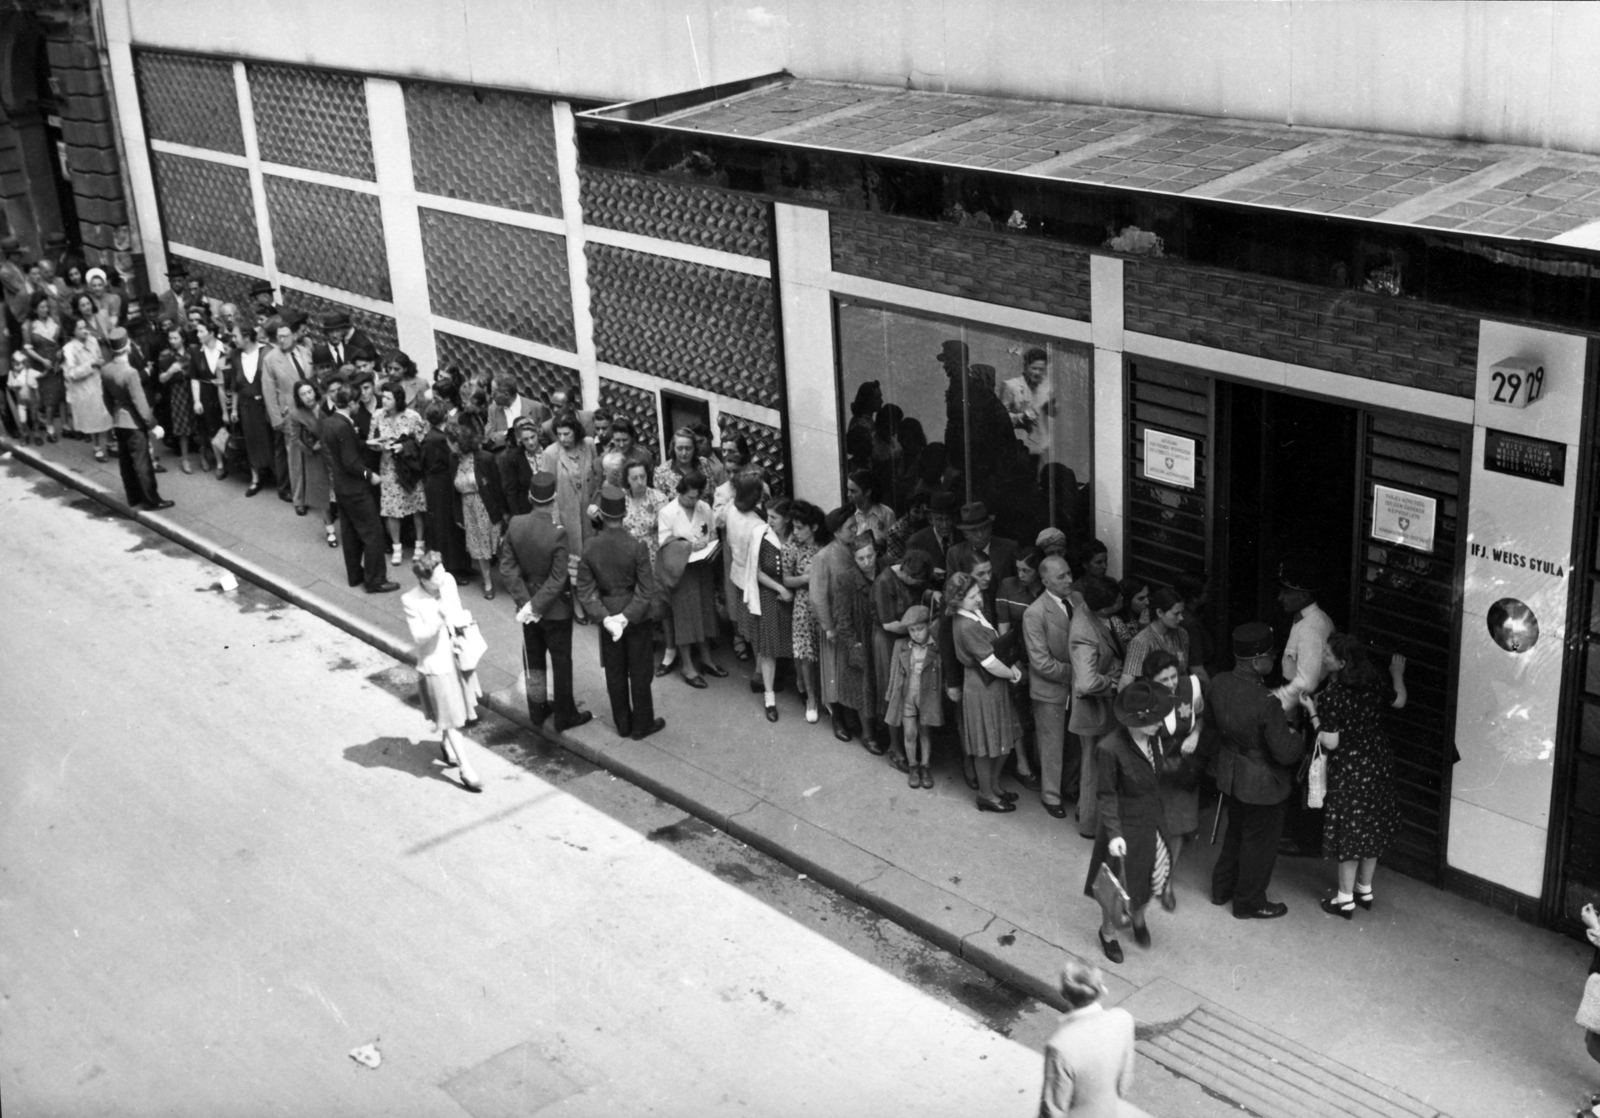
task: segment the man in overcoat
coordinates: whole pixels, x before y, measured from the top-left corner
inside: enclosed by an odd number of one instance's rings
[[[627,505],[623,491],[608,484],[601,489],[598,506],[603,525],[601,532],[586,543],[577,571],[577,591],[580,604],[601,627],[600,652],[616,733],[639,741],[665,727],[665,720],[654,715],[651,688],[653,673],[653,648],[648,616],[654,589],[654,575],[647,546],[622,527]]]

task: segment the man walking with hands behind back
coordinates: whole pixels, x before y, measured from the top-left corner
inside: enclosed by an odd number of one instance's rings
[[[1215,732],[1216,781],[1220,791],[1229,798],[1227,831],[1212,877],[1212,902],[1219,905],[1232,901],[1235,918],[1272,919],[1286,914],[1287,906],[1267,899],[1283,826],[1286,801],[1295,787],[1295,767],[1307,749],[1301,735],[1290,729],[1280,702],[1265,686],[1264,677],[1273,670],[1273,633],[1269,625],[1257,622],[1238,626],[1232,636],[1236,663],[1234,669],[1213,679],[1204,717]]]
[[[558,733],[589,722],[593,714],[578,711],[574,701],[571,650],[573,613],[570,600],[567,536],[552,520],[557,480],[547,472],[533,475],[528,493],[531,511],[511,518],[499,555],[499,569],[517,606],[516,618],[523,626],[527,704],[530,720],[538,727],[551,715],[546,670],[547,654],[554,683],[555,727]]]
[[[627,505],[623,491],[605,484],[599,496],[599,512],[603,522],[603,530],[586,544],[577,571],[578,599],[591,618],[601,623],[600,652],[616,733],[639,741],[665,727],[665,720],[654,715],[651,691],[653,672],[652,634],[647,619],[655,581],[647,545],[622,527]]]

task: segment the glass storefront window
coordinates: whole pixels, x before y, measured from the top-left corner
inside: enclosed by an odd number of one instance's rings
[[[1061,528],[1072,544],[1093,538],[1091,483],[1093,424],[1090,348],[1070,342],[841,298],[836,300],[841,398],[845,405],[844,457],[849,470],[867,469],[878,482],[882,500],[903,515],[914,492],[949,488],[965,503],[982,500],[996,520],[995,533],[1030,544],[1046,525]]]

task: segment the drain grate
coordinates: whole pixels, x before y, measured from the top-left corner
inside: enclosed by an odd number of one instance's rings
[[[1448,1118],[1440,1111],[1217,1007],[1203,1004],[1175,1023],[1141,1031],[1140,1052],[1162,1065],[1263,1118]]]

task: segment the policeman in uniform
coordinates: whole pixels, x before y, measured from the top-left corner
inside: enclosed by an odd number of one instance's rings
[[[1288,906],[1266,899],[1284,823],[1286,803],[1295,786],[1295,768],[1307,749],[1302,735],[1289,727],[1281,701],[1267,689],[1264,678],[1274,670],[1274,635],[1269,625],[1257,622],[1238,626],[1231,635],[1236,661],[1234,669],[1213,679],[1204,715],[1215,752],[1216,779],[1220,791],[1228,797],[1228,823],[1224,843],[1213,873],[1211,891],[1213,904],[1232,903],[1235,918],[1271,919],[1285,915]]]

